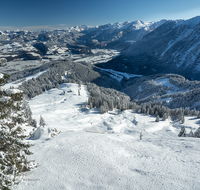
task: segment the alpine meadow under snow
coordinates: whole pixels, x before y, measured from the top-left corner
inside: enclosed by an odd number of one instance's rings
[[[169,190],[192,190],[200,189],[200,180],[199,176],[200,166],[200,83],[199,79],[200,73],[200,58],[199,46],[200,16],[187,20],[162,20],[158,22],[147,22],[139,21],[108,24],[94,27],[78,26],[60,30],[38,31],[21,31],[17,30],[0,32],[0,189],[7,190],[40,190],[90,190]]]

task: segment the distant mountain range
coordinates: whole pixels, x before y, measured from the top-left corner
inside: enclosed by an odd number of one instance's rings
[[[112,60],[109,63],[98,65],[102,67],[108,68],[125,72],[141,74],[146,75],[162,73],[173,73],[180,74],[184,76],[189,79],[200,79],[200,17],[196,17],[188,20],[166,21],[161,25],[145,35],[134,43],[129,47],[122,52],[121,55]]]
[[[51,30],[45,31],[47,30],[33,32],[31,31],[22,31],[16,30],[10,31],[8,30],[4,31],[0,31],[0,42],[7,43],[8,41],[21,42],[25,42],[33,40],[42,41],[51,41],[59,43],[66,43],[72,45],[79,44],[83,45],[87,45],[91,47],[96,47],[101,48],[105,47],[114,48],[123,48],[125,45],[133,43],[141,39],[145,35],[154,30],[161,25],[166,22],[166,20],[162,20],[158,22],[146,22],[138,20],[131,22],[120,22],[112,24],[100,25],[102,26],[88,27],[84,25],[68,28],[61,30]]]
[[[171,73],[180,74],[189,79],[200,79],[200,17],[195,17],[188,20],[162,20],[158,22],[147,22],[139,21],[116,23],[92,27],[82,26],[77,26],[61,30],[39,31],[35,32],[27,31],[20,31],[16,30],[12,31],[0,31],[0,43],[3,45],[10,44],[14,42],[17,42],[23,45],[28,43],[37,49],[37,47],[42,47],[47,50],[56,44],[60,47],[68,47],[74,50],[75,53],[91,53],[90,48],[107,48],[120,50],[121,54],[114,59],[106,63],[99,64],[98,66],[101,67],[129,73],[146,75],[162,73],[164,74]],[[37,43],[43,43],[43,46],[34,45]],[[23,57],[21,50],[19,58]],[[30,59],[34,59],[32,55]]]
[[[23,31],[19,31],[17,30],[0,32],[0,43],[5,44],[13,42],[27,43],[28,42],[33,44],[39,42],[47,43],[47,48],[53,45],[75,47],[88,48],[108,48],[121,50],[121,55],[112,60],[108,63],[99,65],[100,67],[115,69],[113,70],[123,71],[135,74],[141,74],[145,75],[161,73],[168,73],[170,72],[183,75],[190,79],[200,79],[200,68],[199,64],[200,60],[200,17],[196,17],[188,20],[178,20],[174,21],[170,20],[162,20],[158,22],[148,22],[138,21],[109,24],[94,27],[80,26],[71,27],[64,30],[38,31],[39,32]]]

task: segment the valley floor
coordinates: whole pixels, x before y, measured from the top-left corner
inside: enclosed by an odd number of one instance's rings
[[[27,173],[19,185],[12,187],[13,190],[71,190],[119,190],[144,190],[148,189],[152,190],[169,189],[199,189],[200,185],[199,171],[200,171],[200,138],[179,138],[178,134],[182,125],[178,123],[173,123],[169,120],[165,121],[155,122],[155,117],[151,117],[136,113],[132,110],[121,112],[117,110],[101,115],[98,109],[81,108],[80,105],[85,103],[89,96],[85,86],[82,85],[81,92],[81,96],[78,96],[78,85],[74,84],[62,84],[60,89],[52,89],[30,100],[29,103],[33,113],[33,117],[38,121],[41,114],[48,125],[44,129],[45,132],[36,140],[27,140],[32,144],[36,144],[30,149],[34,154],[29,156],[29,160],[34,159],[38,164],[37,168]],[[188,132],[192,129],[194,130],[199,127],[199,120],[193,117],[186,117],[185,125]],[[61,132],[58,136],[52,137],[48,137],[48,128],[56,128]],[[141,141],[139,137],[141,131],[144,135]],[[64,89],[66,95],[61,95]]]

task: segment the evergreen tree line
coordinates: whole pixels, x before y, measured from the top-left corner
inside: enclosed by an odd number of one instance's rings
[[[32,154],[29,149],[32,145],[23,141],[28,136],[24,135],[24,131],[21,126],[24,125],[29,125],[33,123],[32,114],[29,106],[24,97],[23,93],[15,89],[11,89],[5,90],[0,85],[0,189],[5,190],[9,190],[12,185],[19,183],[23,176],[24,172],[28,171],[36,166],[33,161],[28,161],[26,156]]]
[[[125,94],[125,93],[112,89],[108,88],[100,87],[95,84],[91,83],[87,83],[87,88],[90,94],[90,96],[87,103],[86,103],[91,109],[97,107],[95,108],[100,108],[100,113],[102,114],[114,109],[114,108],[119,109],[122,111],[129,109],[137,110],[135,111],[138,113],[142,113],[148,115],[157,116],[156,122],[157,121],[158,122],[160,117],[164,121],[169,117],[176,120],[180,121],[184,124],[185,120],[184,116],[188,115],[200,117],[200,112],[195,109],[191,110],[189,107],[183,108],[178,108],[172,109],[165,105],[163,102],[159,101],[160,102],[154,101],[150,102],[146,103],[146,102],[140,104],[137,100],[131,101],[130,102],[130,97]]]
[[[105,113],[110,110],[112,110],[115,108],[123,110],[129,109],[130,103],[130,97],[125,94],[125,93],[109,88],[100,87],[93,83],[87,83],[87,88],[90,94],[90,96],[87,103],[86,104],[90,106],[90,109],[95,108],[100,108],[100,112],[101,114]]]
[[[194,133],[191,128],[190,133],[187,133],[186,128],[185,130],[185,126],[184,125],[181,129],[181,130],[178,135],[180,137],[191,137],[200,138],[200,126]]]
[[[200,118],[200,112],[195,109],[191,110],[191,109],[187,107],[185,108],[178,108],[172,109],[162,104],[164,103],[160,101],[159,102],[155,101],[152,102],[144,103],[137,105],[136,106],[136,112],[139,113],[144,113],[144,114],[157,116],[163,120],[164,121],[169,117],[175,120],[181,121],[183,123],[185,122],[185,118],[183,118],[187,115],[194,116],[198,116],[196,117]],[[158,117],[156,120],[157,121],[159,121]]]

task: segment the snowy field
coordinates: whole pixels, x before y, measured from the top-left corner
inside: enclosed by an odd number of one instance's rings
[[[108,73],[109,73],[110,76],[115,79],[119,81],[120,83],[121,81],[124,77],[127,79],[129,79],[133,77],[142,77],[142,75],[137,75],[124,72],[121,72],[110,69],[106,69],[102,68],[99,67],[99,69],[106,71]]]
[[[93,49],[90,51],[94,54],[92,55],[85,55],[85,57],[79,57],[77,60],[76,57],[78,55],[73,55],[72,53],[71,57],[74,61],[75,62],[85,62],[93,64],[108,62],[109,61],[114,57],[120,54],[120,52],[116,50],[108,49]]]
[[[169,120],[165,121],[155,122],[155,117],[151,117],[141,114],[137,114],[131,110],[121,112],[117,110],[101,115],[98,109],[81,108],[80,105],[84,103],[88,98],[88,93],[85,85],[81,87],[81,96],[78,96],[78,85],[74,84],[62,84],[60,89],[52,89],[34,98],[29,101],[33,113],[33,117],[38,121],[41,114],[47,123],[47,125],[38,140],[29,140],[29,142],[35,144],[31,149],[34,154],[29,157],[29,161],[33,159],[39,164],[37,168],[27,173],[19,185],[12,187],[13,190],[93,190],[147,190],[145,189],[154,190],[170,190],[200,189],[200,184],[199,172],[200,170],[200,138],[179,138],[178,134],[182,125],[179,123],[173,123]],[[198,128],[200,123],[198,119],[191,117],[185,117],[185,125],[188,132],[192,129],[194,130]],[[48,136],[48,128],[56,128],[62,133],[52,138]],[[140,140],[139,135],[142,131],[144,139]],[[62,95],[64,90],[66,95]]]

